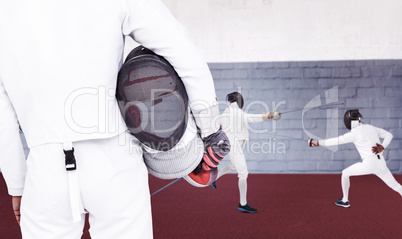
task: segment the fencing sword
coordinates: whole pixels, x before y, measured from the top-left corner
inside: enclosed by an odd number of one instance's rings
[[[275,133],[275,134],[268,133],[267,135],[271,137],[287,138],[290,139],[304,141],[306,140],[302,139],[290,136],[284,135],[279,135]]]
[[[345,104],[342,102],[340,103],[330,103],[322,105],[311,107],[295,109],[293,110],[282,112],[279,113],[280,115],[289,113],[303,110],[308,110],[316,108],[322,108],[334,106],[341,105]]]
[[[285,114],[299,111],[304,110],[308,110],[316,108],[324,108],[334,106],[341,105],[345,104],[342,102],[340,103],[330,103],[322,105],[311,107],[304,108],[300,108],[283,112],[276,111],[272,114],[274,114],[274,118],[280,119],[282,114]],[[290,136],[275,134],[267,134],[270,136],[285,138],[296,140],[305,141],[304,139],[297,138]]]
[[[158,190],[151,194],[151,196],[152,196],[163,190],[168,187],[182,179],[183,177],[179,178],[177,178],[177,179],[164,186]]]

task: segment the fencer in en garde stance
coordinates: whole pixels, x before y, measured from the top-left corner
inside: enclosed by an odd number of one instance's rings
[[[200,129],[201,138],[195,132],[183,133],[183,127],[173,133],[191,143],[181,145],[190,155],[195,153],[186,149],[196,150],[195,145],[204,145],[202,139],[212,146],[215,139],[216,130],[209,127],[211,119],[219,114],[213,81],[207,65],[190,41],[187,33],[159,0],[118,0],[54,1],[22,0],[22,1],[0,1],[0,167],[11,196],[15,216],[20,225],[23,238],[31,239],[46,238],[81,238],[85,213],[89,213],[90,231],[92,238],[142,238],[152,238],[152,221],[147,166],[143,159],[143,147],[127,129],[125,119],[119,111],[119,105],[115,97],[117,75],[123,63],[124,37],[129,36],[146,48],[165,58],[178,73],[188,94],[188,104],[194,118],[188,125],[195,124]],[[201,154],[182,169],[179,176],[190,173],[199,164],[216,167],[220,159],[207,162],[201,161],[205,149],[201,148]],[[19,124],[24,132],[30,152],[26,161],[19,134]],[[163,94],[153,102],[152,108],[165,100]],[[156,75],[155,79],[160,82],[166,75]],[[166,151],[162,151],[153,151],[156,158]],[[167,165],[167,174],[173,168]],[[154,166],[158,170],[166,167]],[[147,107],[143,102],[141,110]]]
[[[350,207],[349,198],[350,176],[373,174],[377,176],[382,180],[391,188],[402,195],[402,187],[395,179],[388,168],[385,161],[383,154],[384,149],[389,145],[393,137],[391,133],[383,129],[367,124],[362,124],[361,121],[362,116],[358,110],[349,110],[345,112],[344,121],[346,128],[352,131],[341,136],[333,138],[320,140],[310,139],[308,143],[310,147],[327,146],[331,146],[349,143],[353,143],[358,151],[362,159],[362,162],[355,163],[342,171],[342,176],[341,181],[343,196],[340,200],[336,200],[335,205],[343,207]],[[381,143],[380,138],[384,139]]]
[[[229,106],[225,109],[220,118],[220,122],[223,130],[227,135],[231,145],[231,149],[228,155],[229,155],[231,162],[230,164],[219,170],[217,179],[224,175],[231,172],[232,170],[236,170],[238,174],[238,185],[240,196],[240,202],[238,206],[239,210],[250,213],[254,213],[258,211],[247,203],[247,182],[248,172],[246,160],[243,151],[243,149],[249,139],[248,123],[253,123],[260,122],[271,119],[275,120],[279,120],[281,116],[278,110],[272,113],[254,114],[250,114],[243,111],[244,100],[242,96],[239,92],[233,92],[227,95],[227,101],[229,102]],[[212,185],[215,189],[217,188],[216,181]]]

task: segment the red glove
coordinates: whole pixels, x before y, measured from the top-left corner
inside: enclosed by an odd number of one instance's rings
[[[220,161],[229,153],[230,149],[230,143],[228,138],[224,132],[220,129],[218,131],[208,136],[203,139],[205,147],[205,151],[201,162],[203,171],[204,170],[210,170],[213,168],[217,168],[219,164]]]
[[[319,140],[311,139],[309,139],[308,142],[309,147],[316,147],[321,146],[319,144]]]

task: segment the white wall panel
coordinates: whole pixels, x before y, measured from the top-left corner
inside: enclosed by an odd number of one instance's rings
[[[162,0],[176,17],[189,31],[195,43],[208,62],[290,61],[331,60],[372,59],[402,59],[402,1],[396,0]]]

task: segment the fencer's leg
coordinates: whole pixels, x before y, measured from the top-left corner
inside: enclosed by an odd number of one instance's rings
[[[231,155],[230,154],[232,163],[235,167],[238,174],[238,184],[240,196],[240,204],[242,205],[246,205],[247,203],[247,183],[248,171],[246,161],[243,153],[242,151],[237,153]]]
[[[92,238],[103,239],[117,238],[122,239],[130,239],[134,238],[145,239],[152,238],[152,225],[151,208],[148,181],[148,173],[142,157],[142,149],[137,145],[123,145],[119,146],[116,138],[101,140],[96,144],[80,145],[87,150],[85,160],[81,160],[81,168],[88,169],[88,173],[82,180],[82,194],[84,206],[89,213],[90,233]],[[128,133],[127,138],[133,138]]]
[[[240,204],[243,206],[247,204],[247,178],[240,178],[239,176],[238,184],[240,196]]]
[[[341,183],[343,196],[342,199],[343,202],[347,202],[348,200],[349,191],[350,185],[350,178],[349,180],[350,175],[344,170],[342,172]]]
[[[392,189],[397,192],[402,196],[402,185],[398,183],[390,171],[386,166],[381,172],[375,174]]]
[[[373,168],[371,167],[373,166],[368,163],[370,161],[365,161],[357,163],[356,163],[350,166],[342,171],[342,177],[341,181],[343,196],[342,201],[345,202],[349,201],[349,196],[350,180],[350,176],[366,175],[369,174],[373,173]]]
[[[72,213],[69,195],[67,173],[65,167],[63,148],[62,144],[46,144],[31,148],[27,161],[28,167],[24,192],[21,205],[21,232],[24,239],[50,238],[71,239],[77,239],[81,238],[84,225],[84,216],[82,213],[80,222],[73,223]]]
[[[229,173],[235,169],[234,165],[231,163],[230,163],[220,170],[219,169],[218,175],[216,180],[217,180],[222,176],[228,173]]]

